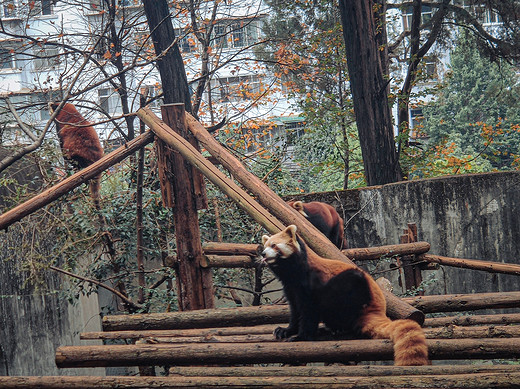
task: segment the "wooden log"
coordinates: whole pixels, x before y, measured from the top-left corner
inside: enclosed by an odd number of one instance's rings
[[[289,316],[289,307],[286,305],[265,305],[263,306],[232,308],[208,309],[194,311],[125,315],[108,315],[103,318],[102,323],[104,331],[137,330],[202,328],[230,326],[243,326],[245,322],[249,325],[254,325],[280,323],[288,322]]]
[[[215,336],[238,335],[272,334],[274,330],[280,324],[270,324],[266,325],[251,326],[239,327],[198,328],[184,329],[160,330],[144,330],[110,331],[88,332],[80,333],[80,339],[86,340],[109,339],[139,339],[151,337],[177,337],[181,338],[186,337],[210,337]]]
[[[255,259],[250,256],[244,255],[204,255],[200,265],[205,268],[252,268],[256,265]]]
[[[260,244],[247,244],[233,243],[211,242],[205,242],[202,246],[204,254],[209,255],[239,255],[256,256],[260,254],[263,249]]]
[[[304,342],[273,342],[232,344],[228,343],[180,344],[149,344],[86,346],[63,346],[56,350],[56,364],[59,368],[72,367],[133,366],[146,365],[185,365],[280,363],[298,364],[314,362],[341,363],[352,361],[393,360],[393,346],[390,340],[363,340]],[[507,339],[427,339],[430,360],[517,358],[520,357],[520,338],[509,338]]]
[[[454,316],[430,318],[425,319],[424,327],[431,327],[452,325],[463,326],[479,325],[502,324],[513,324],[520,323],[520,314],[513,313],[513,314],[478,315]]]
[[[384,255],[391,256],[418,254],[427,252],[430,248],[430,244],[426,242],[415,242],[413,243],[390,245],[366,248],[357,248],[341,250],[346,256],[355,260],[366,260],[377,259]],[[209,255],[249,256],[254,257],[259,255],[262,250],[261,245],[251,244],[240,244],[228,243],[211,242],[203,244],[203,250],[204,254]],[[214,258],[219,263],[219,267],[224,265],[225,259]],[[234,262],[236,259],[232,257],[229,261]],[[248,266],[247,260],[243,263]]]
[[[241,326],[245,323],[252,325],[289,322],[289,310],[287,305],[264,306],[200,310],[193,312],[178,312],[125,315],[108,315],[103,318],[103,329],[107,331],[128,330],[139,330],[188,328],[200,328],[230,326]],[[452,295],[424,296],[405,298],[404,300],[426,312],[437,312],[462,311],[495,308],[508,308],[520,306],[520,292],[502,292],[500,293],[460,294]]]
[[[5,229],[10,225],[28,215],[43,207],[103,172],[103,171],[121,161],[154,140],[153,132],[147,131],[95,162],[93,164],[63,180],[57,184],[10,210],[0,215],[0,230]]]
[[[520,307],[520,292],[499,292],[495,293],[458,294],[448,295],[419,296],[408,298],[403,298],[403,300],[426,313],[443,312],[455,312],[476,310],[481,309],[504,308],[513,308]]]
[[[226,167],[242,185],[255,194],[262,204],[270,210],[287,225],[295,224],[299,227],[299,232],[312,250],[327,258],[334,258],[353,264],[344,254],[298,212],[289,206],[258,178],[247,170],[237,159],[223,148],[206,130],[197,120],[187,113],[187,119],[189,128],[202,145]],[[166,126],[147,108],[141,108],[137,113],[141,120],[157,133],[162,133],[165,141],[177,150],[215,184],[236,202],[245,211],[271,233],[275,233],[286,227],[262,207],[245,192],[226,177],[213,165],[193,149],[183,138],[177,139],[170,129]],[[405,303],[387,291],[383,291],[387,304],[387,314],[393,318],[409,318],[422,324],[424,320],[424,314]]]
[[[178,343],[225,342],[251,342],[274,341],[273,333],[278,324],[260,326],[242,327],[207,328],[178,330],[121,331],[95,332],[79,334],[81,339],[147,339],[151,342]],[[487,326],[465,326],[447,325],[449,326],[425,328],[424,332],[427,338],[434,339],[489,338],[512,337],[520,337],[520,326],[516,325],[500,326],[495,325]],[[319,340],[327,340],[342,339],[330,335],[320,335]]]
[[[343,253],[348,257],[357,260],[366,260],[377,259],[384,255],[387,256],[394,256],[418,254],[424,253],[430,250],[430,244],[427,242],[417,242],[402,244],[378,246],[379,247],[361,248],[354,248],[342,250]]]
[[[480,270],[493,273],[500,273],[505,274],[520,275],[520,265],[508,263],[510,264],[470,259],[452,258],[429,254],[423,254],[418,257],[418,260],[421,260],[442,265],[476,270]]]
[[[195,366],[176,366],[169,369],[170,376],[176,375],[185,377],[208,376],[222,377],[226,376],[275,377],[287,376],[320,377],[340,377],[344,376],[351,377],[400,376],[433,375],[443,375],[489,373],[499,374],[506,373],[515,373],[520,372],[520,365],[439,365],[417,366],[391,366],[365,365],[349,366],[335,365],[333,366],[233,366],[232,367],[222,366],[201,367]]]
[[[489,326],[474,326],[470,327],[466,326],[459,326],[449,325],[451,326],[429,328],[425,328],[424,331],[427,338],[432,339],[444,339],[491,338],[505,338],[520,337],[520,326],[497,326],[493,325]]]
[[[375,376],[369,377],[349,377],[345,376],[337,377],[305,377],[301,376],[291,377],[284,376],[280,377],[152,377],[109,376],[105,377],[79,376],[41,377],[0,377],[0,388],[25,389],[39,388],[44,389],[89,389],[94,388],[98,389],[119,388],[123,389],[144,388],[217,388],[221,389],[282,388],[288,389],[313,388],[338,388],[346,389],[350,388],[363,389],[388,388],[442,388],[461,389],[518,388],[520,384],[520,372],[507,372],[499,374],[493,372],[485,373],[442,375]]]

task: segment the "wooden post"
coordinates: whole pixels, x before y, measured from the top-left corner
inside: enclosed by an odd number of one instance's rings
[[[175,232],[177,247],[178,271],[178,287],[179,309],[184,310],[210,308],[214,307],[213,296],[213,287],[210,269],[201,268],[202,256],[202,250],[197,212],[197,187],[194,183],[193,167],[178,153],[174,152],[172,156],[173,190],[175,200],[174,213]],[[184,104],[168,104],[161,107],[163,119],[172,129],[184,137],[187,133]]]
[[[398,259],[398,262],[402,267],[405,283],[405,289],[408,290],[419,287],[422,281],[422,276],[420,268],[415,263],[416,259],[416,255],[404,255]],[[405,244],[417,242],[417,226],[413,223],[409,223],[408,228],[404,230],[404,234],[400,238],[400,243]],[[418,291],[417,294],[422,296],[424,295],[424,291]]]

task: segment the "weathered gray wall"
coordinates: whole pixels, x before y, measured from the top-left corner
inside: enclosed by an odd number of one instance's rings
[[[57,370],[55,363],[55,349],[63,345],[89,344],[79,340],[79,333],[86,331],[99,331],[101,327],[100,310],[96,294],[89,298],[81,297],[77,304],[71,305],[61,293],[69,287],[68,280],[63,277],[44,268],[36,259],[29,265],[22,249],[31,250],[35,259],[39,254],[50,259],[54,236],[50,228],[46,230],[44,217],[39,216],[33,226],[29,216],[22,222],[9,227],[8,231],[0,231],[0,375],[77,375],[88,374],[105,375],[105,369],[75,369]],[[0,174],[0,178],[9,178],[24,184],[35,193],[39,192],[42,182],[40,167],[41,161],[35,158],[24,158]],[[0,214],[17,203],[19,198],[11,198],[16,192],[16,184],[0,186]],[[37,273],[42,284],[36,285],[28,281]],[[10,150],[0,149],[0,158],[8,154]]]
[[[297,197],[306,201],[319,200],[331,203],[342,213],[347,224],[346,233],[350,247],[365,247],[399,243],[399,238],[408,223],[415,223],[418,228],[418,239],[431,243],[430,253],[454,257],[515,263],[520,263],[520,172],[502,172],[483,174],[456,176],[413,181],[352,190],[312,194]],[[472,270],[444,267],[435,273],[436,282],[427,289],[428,294],[486,292],[520,290],[517,276],[501,275]],[[394,271],[391,277],[390,273],[380,274],[392,279],[395,293],[404,292],[398,288]],[[423,272],[423,279],[427,277],[429,272]]]

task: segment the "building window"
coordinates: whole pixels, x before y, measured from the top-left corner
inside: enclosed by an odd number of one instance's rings
[[[403,26],[405,31],[410,31],[412,22],[413,7],[409,5],[403,15]],[[428,22],[432,17],[432,7],[423,5],[422,7],[421,16],[421,24],[424,24]]]
[[[423,130],[423,122],[424,118],[422,108],[414,108],[410,110],[410,121],[409,126],[411,130],[410,133],[410,139],[414,140],[425,137],[426,135]]]
[[[16,4],[15,0],[2,0],[0,7],[0,17],[5,18],[12,18],[17,16],[17,13]]]
[[[483,22],[486,24],[493,24],[502,23],[502,20],[499,14],[490,9],[487,9],[484,13],[484,18]]]
[[[0,69],[3,70],[8,69],[12,69],[16,68],[16,64],[15,57],[13,49],[9,48],[0,48]]]
[[[259,35],[258,31],[259,27],[257,20],[245,19],[245,20],[229,22],[219,22],[214,28],[213,46],[220,48],[239,48],[248,46],[254,43],[258,40]]]
[[[41,0],[41,14],[44,15],[52,15],[53,13],[53,2],[50,0]]]
[[[42,48],[35,52],[34,66],[36,70],[42,70],[46,69],[55,68],[59,63],[59,48],[51,46],[42,47]]]
[[[54,101],[52,98],[53,95],[49,93],[35,93],[30,96],[30,101],[34,107],[34,117],[37,122],[42,121],[47,122],[50,118],[50,114],[48,108],[48,104],[50,101]]]
[[[245,76],[223,77],[218,79],[218,87],[213,89],[215,98],[222,102],[253,100],[261,93],[262,89],[259,76],[253,75],[248,75],[250,76]]]
[[[98,90],[99,104],[102,110],[106,113],[111,114],[118,113],[122,112],[121,100],[119,94],[112,88],[102,88]]]
[[[163,103],[162,98],[158,97],[161,93],[160,89],[158,86],[152,85],[146,85],[141,88],[141,94],[145,96],[146,96],[146,101],[150,103],[147,104],[151,107],[156,108],[160,107]]]
[[[226,26],[222,24],[218,24],[214,26],[214,31],[213,29],[214,34],[213,43],[214,46],[220,48],[227,48],[226,27]]]
[[[286,133],[287,145],[294,145],[297,141],[297,140],[303,136],[305,127],[305,123],[300,121],[301,122],[297,122],[287,123],[285,125]]]
[[[27,3],[28,10],[29,16],[44,16],[53,15],[53,9],[55,0],[41,0],[39,1],[31,1]],[[21,3],[24,4],[24,2]]]
[[[176,29],[175,32],[175,36],[178,37],[178,45],[182,53],[190,53],[196,51],[197,44],[193,37],[181,29]]]

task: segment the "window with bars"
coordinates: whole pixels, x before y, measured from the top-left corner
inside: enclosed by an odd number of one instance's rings
[[[0,70],[4,70],[17,68],[16,67],[16,62],[14,53],[13,49],[4,47],[5,48],[0,48]]]
[[[258,20],[244,19],[246,20],[234,21],[221,21],[216,24],[213,31],[213,35],[212,46],[219,48],[239,48],[248,46],[258,41],[259,33],[259,24]]]
[[[213,98],[218,100],[221,102],[242,101],[255,99],[261,93],[262,89],[260,79],[260,77],[256,75],[249,75],[245,76],[224,77],[218,78],[218,87],[213,89]]]
[[[48,46],[40,48],[34,53],[35,57],[34,62],[34,68],[37,70],[42,70],[54,68],[59,64],[59,51],[58,47]]]

